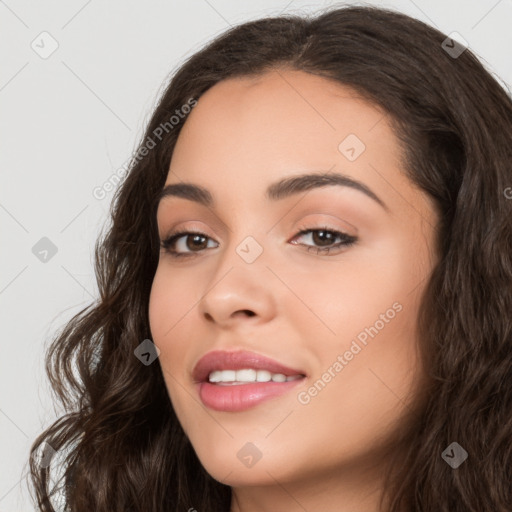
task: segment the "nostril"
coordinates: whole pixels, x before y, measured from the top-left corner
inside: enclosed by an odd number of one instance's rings
[[[255,316],[257,314],[250,310],[237,310],[233,315],[233,316],[244,315],[251,317]]]

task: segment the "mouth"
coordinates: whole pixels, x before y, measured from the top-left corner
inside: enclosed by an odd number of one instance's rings
[[[304,381],[307,377],[306,372],[288,367],[274,360],[253,352],[241,351],[235,352],[215,351],[207,354],[198,362],[193,371],[193,376],[200,399],[205,406],[213,410],[228,412],[237,412],[249,409],[267,400],[281,396]]]
[[[249,383],[245,382],[217,383],[204,382],[197,384],[199,397],[204,405],[209,408],[216,411],[231,412],[240,412],[254,407],[263,402],[280,396],[290,391],[305,380],[305,375],[292,380],[281,382],[270,381],[266,382],[253,382]]]
[[[212,372],[208,375],[207,382],[221,386],[243,385],[253,383],[280,382],[287,382],[300,379],[306,376],[303,374],[288,375],[281,373],[273,373],[267,370],[259,370],[251,368],[245,368],[247,369],[233,370],[217,370]]]

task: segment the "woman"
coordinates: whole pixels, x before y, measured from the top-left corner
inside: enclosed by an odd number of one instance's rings
[[[512,194],[512,101],[470,51],[438,31],[400,13],[372,7],[330,9],[312,19],[289,16],[254,21],[235,27],[192,56],[173,77],[152,117],[128,175],[115,197],[109,233],[96,246],[96,271],[101,298],[75,317],[56,338],[47,357],[51,382],[70,412],[39,436],[33,445],[32,475],[40,510],[50,510],[48,453],[65,453],[62,489],[70,511],[182,510],[243,512],[256,510],[389,511],[511,511],[512,419]]]

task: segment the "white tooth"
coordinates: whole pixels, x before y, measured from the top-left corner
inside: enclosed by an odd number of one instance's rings
[[[209,374],[209,382],[220,382],[221,380],[221,371],[214,371]]]
[[[243,369],[241,370],[237,370],[236,373],[236,380],[242,382],[255,382],[256,380],[256,370],[252,369]]]
[[[231,382],[236,380],[236,371],[234,370],[224,370],[222,371],[221,372],[221,382]]]
[[[267,382],[271,381],[276,382],[284,382],[296,380],[301,378],[301,375],[286,376],[278,373],[274,374],[266,370],[258,370],[247,368],[248,369],[236,370],[217,370],[210,373],[207,380],[212,383],[235,385],[254,382]]]
[[[272,375],[269,371],[263,370],[259,370],[257,371],[256,380],[258,382],[267,382],[271,380],[272,379]]]

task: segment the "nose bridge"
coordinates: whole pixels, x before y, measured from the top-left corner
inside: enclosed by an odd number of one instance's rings
[[[239,264],[242,266],[251,266],[255,263],[262,261],[264,252],[264,245],[267,245],[268,235],[266,226],[268,222],[260,205],[240,205],[232,210],[231,219],[228,219],[230,227],[227,236],[227,243],[226,252],[223,252],[221,258],[226,258],[228,264]]]
[[[230,285],[234,285],[238,287],[250,286],[252,288],[262,283],[263,277],[268,271],[265,265],[265,255],[263,235],[236,235],[233,230],[230,240],[224,250],[219,253],[217,265],[212,281],[213,286],[215,282],[220,284],[220,280],[229,282],[234,281]]]
[[[271,312],[275,299],[272,294],[272,288],[269,284],[270,273],[267,267],[263,240],[266,236],[264,229],[253,230],[253,234],[250,234],[251,230],[240,229],[234,226],[230,232],[227,244],[219,254],[217,262],[200,305],[201,314],[211,317],[218,322],[225,321],[238,311],[250,311],[256,315],[268,317]],[[239,227],[244,224],[238,222]]]

